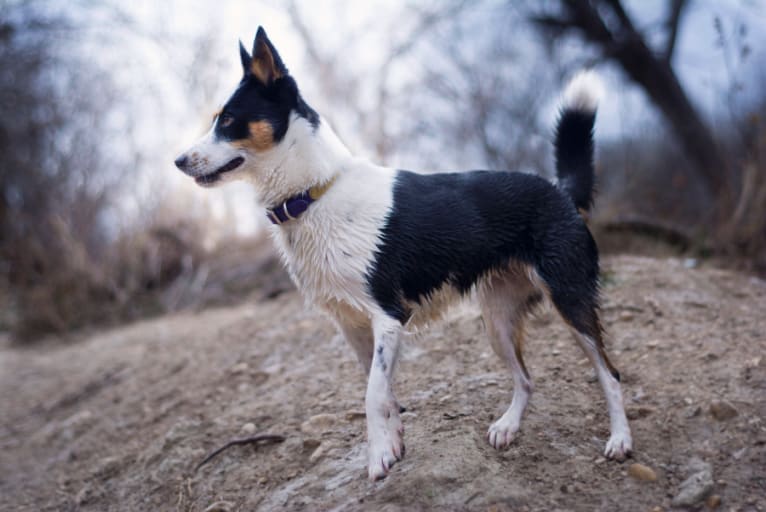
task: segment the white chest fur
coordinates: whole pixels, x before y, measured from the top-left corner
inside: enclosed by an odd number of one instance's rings
[[[366,277],[374,260],[376,250],[380,242],[380,235],[392,204],[392,189],[395,171],[356,161],[353,166],[343,171],[331,188],[298,219],[272,228],[272,233],[293,280],[309,301],[325,309],[333,310],[350,308],[367,317],[377,308],[367,288]]]

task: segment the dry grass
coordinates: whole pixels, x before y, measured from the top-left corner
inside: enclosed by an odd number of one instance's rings
[[[17,342],[27,342],[52,334],[60,336],[87,326],[113,324],[180,310],[236,302],[251,294],[277,295],[290,287],[289,281],[269,243],[263,236],[244,239],[231,235],[223,237],[213,248],[204,248],[205,232],[216,228],[209,221],[179,220],[179,215],[164,215],[165,221],[155,221],[126,232],[96,254],[88,251],[84,240],[60,219],[53,219],[54,230],[48,231],[45,239],[32,237],[5,248],[13,271],[5,284],[3,298],[8,307],[2,320],[4,328],[10,331]]]

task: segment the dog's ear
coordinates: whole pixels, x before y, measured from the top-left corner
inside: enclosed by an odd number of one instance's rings
[[[250,71],[251,63],[252,59],[248,52],[245,48],[241,40],[239,42],[239,49],[241,61],[243,68],[243,72],[246,76]]]
[[[249,70],[255,77],[265,85],[268,85],[277,79],[288,75],[288,71],[276,50],[268,38],[264,29],[259,26],[255,39]],[[246,54],[244,51],[243,58]]]

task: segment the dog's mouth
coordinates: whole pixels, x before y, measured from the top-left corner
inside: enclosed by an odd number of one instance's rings
[[[203,176],[196,177],[195,182],[200,185],[208,185],[217,181],[222,174],[233,170],[240,166],[244,161],[244,157],[238,156],[213,172]]]

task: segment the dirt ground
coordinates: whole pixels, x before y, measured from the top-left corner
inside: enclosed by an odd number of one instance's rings
[[[544,309],[531,324],[525,355],[536,386],[520,435],[508,451],[497,453],[483,440],[487,427],[509,404],[513,380],[489,347],[477,309],[470,302],[453,310],[443,322],[407,343],[397,374],[397,395],[408,410],[404,415],[407,455],[384,482],[366,481],[363,400],[365,383],[359,365],[327,320],[306,308],[295,292],[240,306],[171,316],[98,333],[75,343],[0,349],[0,510],[174,511],[325,510],[670,510],[687,477],[708,480],[693,500],[697,509],[766,510],[766,281],[710,267],[688,268],[683,261],[621,256],[604,259],[604,315],[611,353],[623,376],[625,398],[634,436],[634,457],[621,464],[600,456],[609,433],[606,405],[593,372],[554,312]],[[232,446],[195,472],[194,468],[209,451],[230,440],[256,433],[283,434],[283,444]]]

